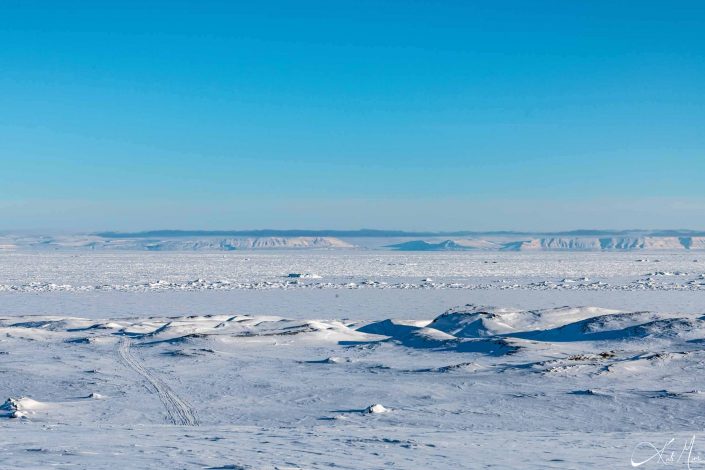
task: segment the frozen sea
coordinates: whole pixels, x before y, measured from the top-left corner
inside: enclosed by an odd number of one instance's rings
[[[336,251],[332,250],[205,253],[100,252],[0,252],[0,392],[3,396],[0,425],[1,468],[243,468],[620,468],[705,467],[705,349],[705,254],[694,252],[545,253]]]

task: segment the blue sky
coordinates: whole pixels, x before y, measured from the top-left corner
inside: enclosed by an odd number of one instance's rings
[[[0,19],[0,229],[125,230],[160,228],[381,228],[445,230],[615,228],[704,228],[705,198],[705,2],[427,1],[295,1],[287,2],[173,1],[5,1]]]

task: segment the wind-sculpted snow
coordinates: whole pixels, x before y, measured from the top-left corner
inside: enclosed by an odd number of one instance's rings
[[[273,468],[278,467],[309,468],[346,467],[347,457],[374,469],[386,466],[369,455],[383,451],[387,462],[401,468],[418,468],[418,464],[457,469],[477,455],[469,442],[483,442],[486,464],[504,461],[507,467],[516,466],[500,454],[509,439],[542,448],[535,462],[526,462],[529,449],[517,449],[524,468],[542,468],[548,457],[559,458],[567,466],[613,468],[627,465],[638,434],[700,427],[705,389],[705,322],[700,314],[626,312],[590,307],[569,307],[533,310],[467,304],[424,320],[383,319],[375,321],[308,319],[237,314],[119,318],[98,320],[67,316],[0,317],[0,391],[7,399],[0,409],[4,445],[13,445],[4,462],[6,468],[66,464],[87,468],[107,468],[118,453],[125,468]],[[133,453],[135,445],[147,449],[175,443],[190,454],[167,452]],[[305,453],[290,441],[315,443],[315,454]],[[578,455],[565,451],[575,445],[588,449],[599,444],[599,450]],[[579,444],[567,444],[566,428],[580,435]],[[250,452],[251,438],[256,435],[260,452]],[[545,439],[555,439],[555,446],[547,446]],[[63,436],[72,435],[69,449]],[[45,429],[64,429],[47,435]],[[103,446],[108,434],[111,446]]]

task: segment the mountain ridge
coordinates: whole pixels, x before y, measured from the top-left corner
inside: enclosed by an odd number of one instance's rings
[[[660,237],[656,236],[636,237],[553,237],[498,241],[477,239],[463,240],[443,240],[439,241],[413,240],[400,243],[385,246],[399,251],[627,251],[650,250],[670,250],[674,251],[689,250],[705,250],[705,237],[698,236],[676,237]]]

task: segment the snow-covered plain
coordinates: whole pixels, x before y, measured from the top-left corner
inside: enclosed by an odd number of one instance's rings
[[[642,468],[662,468],[674,450],[672,468],[704,467],[703,411],[705,407],[705,260],[694,253],[410,253],[385,252],[77,253],[0,253],[0,393],[6,401],[0,409],[1,468],[308,468],[629,468],[667,447]]]

